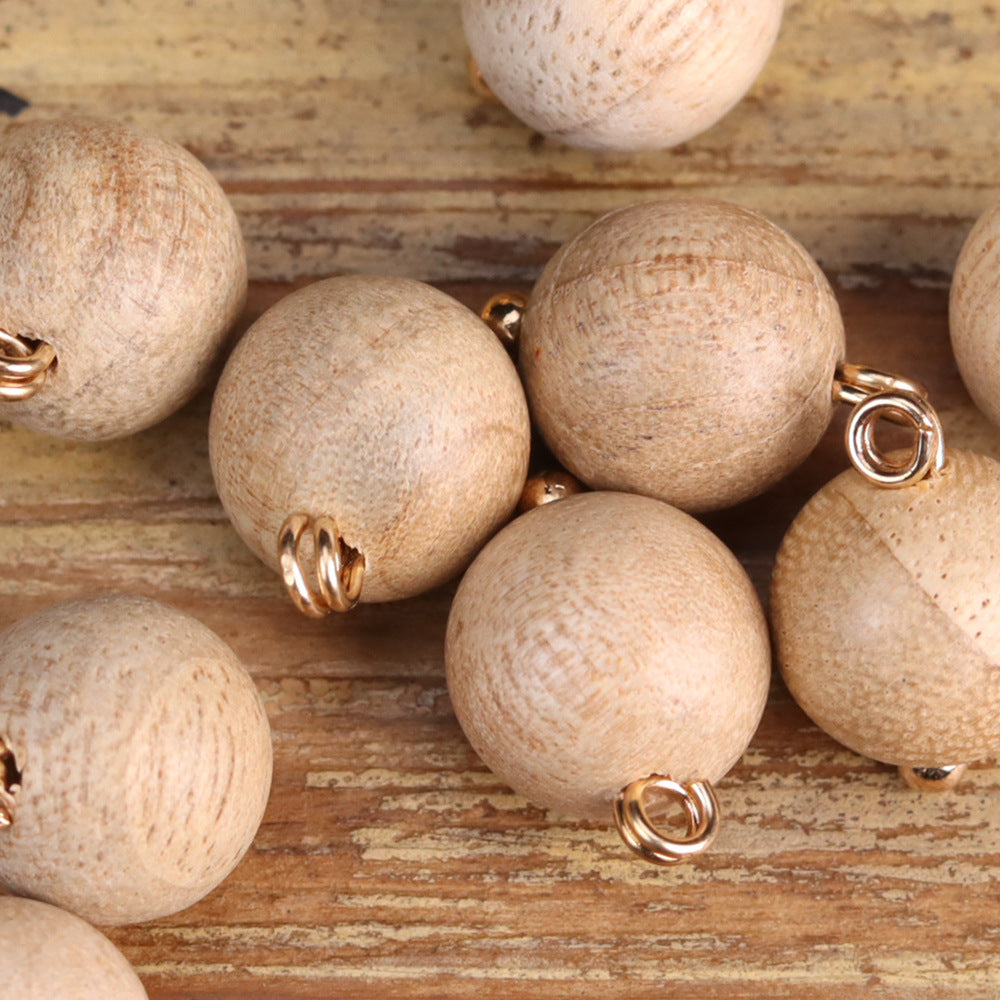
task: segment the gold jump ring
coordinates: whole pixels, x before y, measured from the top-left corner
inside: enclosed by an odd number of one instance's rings
[[[313,518],[299,514],[286,519],[279,534],[278,550],[281,569],[286,588],[299,610],[311,617],[321,618],[332,611],[345,612],[354,607],[360,598],[366,565],[365,557],[360,551],[347,545],[338,531],[335,521],[327,516]],[[303,554],[302,547],[306,532],[311,530],[312,535],[317,589],[312,588],[303,567]]]
[[[11,401],[28,399],[41,388],[56,359],[55,349],[48,342],[33,343],[22,337],[0,330],[0,399]]]
[[[710,783],[703,781],[681,783],[661,775],[653,775],[632,782],[617,795],[614,804],[614,813],[616,825],[623,840],[633,851],[652,863],[663,865],[677,864],[702,852],[711,844],[718,832],[719,812],[718,802]],[[669,837],[657,828],[649,816],[645,803],[647,793],[652,790],[658,791],[681,804],[688,825],[683,837]]]

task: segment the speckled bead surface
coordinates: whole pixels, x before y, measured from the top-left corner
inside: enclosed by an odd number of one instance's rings
[[[722,202],[692,197],[632,205],[604,216],[556,254],[535,286],[524,321],[519,360],[533,415],[548,444],[562,464],[591,487],[652,495],[694,513],[723,508],[763,492],[802,462],[823,435],[832,414],[832,386],[836,365],[844,356],[844,330],[836,299],[822,272],[802,246],[759,214]]]
[[[856,752],[883,762],[914,767],[948,767],[1000,754],[1000,539],[995,528],[1000,514],[1000,464],[984,456],[952,449],[944,472],[900,491],[877,488],[849,469],[815,495],[793,523],[778,553],[771,604],[778,660],[789,688],[800,705],[820,727]]]
[[[469,46],[486,82],[505,105],[532,128],[569,144],[597,150],[637,151],[675,146],[708,129],[727,113],[749,89],[766,62],[780,28],[784,0],[492,0],[462,0],[462,15]]]
[[[79,918],[46,903],[14,897],[0,897],[0,982],[3,986],[3,995],[10,1000],[147,1000],[147,993],[126,959],[103,935]]]
[[[460,586],[447,624],[446,675],[456,714],[469,741],[490,769],[533,803],[571,816],[611,820],[613,797],[631,781],[659,773],[679,781],[718,780],[731,769],[748,745],[763,711],[770,674],[770,650],[764,614],[750,580],[731,552],[709,531],[688,515],[649,497],[593,492],[547,504],[518,518],[490,542],[470,568]]]
[[[461,572],[484,543],[510,517],[526,480],[530,432],[526,402],[515,368],[495,336],[476,315],[445,294],[418,282],[392,277],[356,276],[323,280],[290,295],[267,312],[244,337],[228,363],[214,398],[210,432],[212,466],[222,501],[239,534],[265,563],[278,569],[277,541],[283,521],[291,514],[333,517],[347,544],[361,550],[367,562],[361,601],[377,602],[408,597],[437,586]]]
[[[11,126],[0,137],[0,328],[10,334],[48,341],[56,349],[57,365],[36,395],[26,401],[0,402],[0,416],[45,433],[71,439],[96,440],[130,435],[162,420],[191,398],[205,379],[243,305],[247,286],[246,260],[239,223],[221,187],[201,163],[176,144],[118,124],[89,119],[69,118]]]
[[[971,231],[963,247],[955,268],[950,297],[950,330],[953,349],[963,381],[976,404],[994,424],[1000,425],[1000,201],[985,211]]]
[[[260,823],[269,793],[272,765],[269,725],[254,684],[231,650],[206,627],[184,613],[145,598],[107,595],[56,605],[19,622],[0,635],[0,738],[13,754],[22,780],[13,797],[13,823],[0,831],[0,883],[13,892],[51,902],[98,924],[132,923],[164,916],[194,904],[225,878],[248,849]]]

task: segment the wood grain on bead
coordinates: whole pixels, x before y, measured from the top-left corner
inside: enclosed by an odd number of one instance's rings
[[[976,404],[996,425],[1000,426],[1000,202],[996,202],[982,215],[967,238],[955,267],[950,296],[950,325],[951,341],[957,363],[965,385]]]
[[[6,1000],[147,1000],[147,994],[129,963],[108,939],[80,918],[48,904],[37,901],[7,896],[0,899],[0,983]]]
[[[210,428],[212,464],[221,499],[239,533],[261,559],[276,569],[278,532],[288,515],[331,516],[348,544],[364,553],[366,565],[361,601],[375,602],[408,597],[442,583],[459,573],[514,510],[526,477],[530,433],[526,402],[512,362],[485,323],[450,297],[417,281],[357,275],[318,282],[283,299],[252,326],[230,359],[216,392]]]
[[[467,40],[484,79],[500,100],[532,128],[576,146],[601,150],[631,151],[672,147],[708,129],[727,113],[748,90],[768,58],[780,28],[784,0],[618,0],[613,4],[600,0],[463,0],[462,11]]]
[[[975,453],[951,449],[945,471],[905,490],[886,490],[871,484],[849,469],[819,491],[795,520],[779,550],[772,591],[772,612],[779,663],[792,694],[818,725],[854,751],[887,763],[926,768],[960,764],[1000,755],[1000,537],[995,529],[1000,512],[1000,463]]]
[[[631,206],[605,216],[560,250],[539,279],[524,320],[520,362],[533,415],[548,444],[565,467],[592,487],[644,493],[696,512],[726,507],[764,491],[798,465],[817,443],[830,421],[833,372],[844,351],[843,325],[833,292],[818,266],[798,243],[760,215],[724,202],[680,198]]]
[[[54,346],[58,360],[41,391],[28,401],[0,404],[0,414],[36,430],[66,438],[94,440],[129,435],[156,423],[180,407],[201,387],[246,299],[247,268],[239,223],[222,189],[203,165],[179,145],[113,123],[74,118],[49,123],[35,122],[9,128],[0,141],[0,329],[14,335],[43,340]]]
[[[228,875],[252,843],[267,801],[272,768],[269,724],[253,683],[230,649],[207,628],[186,614],[144,598],[108,595],[53,606],[15,624],[0,636],[0,737],[12,752],[21,777],[10,827],[0,831],[0,884],[19,894],[44,899],[101,924],[133,923],[169,914],[196,903]]]
[[[770,673],[770,653],[763,611],[747,575],[727,548],[695,519],[657,500],[623,494],[593,493],[549,503],[515,520],[484,549],[461,582],[448,622],[445,668],[456,714],[473,747],[491,769],[532,803],[578,817],[611,820],[611,798],[631,781],[660,772],[680,781],[720,779],[736,763],[752,737],[763,710]]]

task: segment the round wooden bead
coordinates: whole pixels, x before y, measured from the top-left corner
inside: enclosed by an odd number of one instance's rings
[[[114,123],[84,118],[12,126],[0,141],[0,328],[10,334],[49,342],[56,350],[57,364],[35,396],[25,401],[0,403],[1,415],[35,430],[72,439],[96,440],[129,435],[160,421],[185,403],[203,383],[228,331],[243,307],[247,283],[245,254],[238,221],[222,189],[200,162],[178,145]]]
[[[780,28],[784,0],[621,0],[612,6],[603,0],[462,0],[462,15],[470,49],[486,82],[500,100],[529,126],[572,145],[599,150],[633,151],[674,146],[708,129],[727,113],[751,86],[768,58]]]
[[[20,778],[13,795],[12,825],[0,831],[0,882],[14,893],[44,899],[102,925],[129,923],[161,917],[194,904],[226,877],[249,847],[261,821],[270,788],[272,764],[269,724],[253,683],[230,649],[211,631],[186,614],[144,598],[109,595],[56,605],[17,623],[0,636],[0,739],[10,752]]]
[[[538,428],[557,457],[575,475],[594,488],[644,493],[696,513],[726,507],[764,491],[798,465],[817,444],[831,418],[833,377],[844,350],[843,324],[832,290],[815,262],[796,241],[758,214],[727,203],[690,198],[634,205],[605,216],[560,250],[541,274],[524,319],[519,363]]]
[[[530,431],[526,402],[514,366],[493,333],[477,316],[447,295],[419,282],[392,277],[354,276],[321,280],[285,298],[254,323],[231,357],[216,392],[210,427],[211,458],[220,497],[239,534],[265,563],[278,569],[278,536],[284,520],[292,514],[333,517],[346,543],[362,551],[367,561],[361,600],[375,602],[404,598],[432,588],[458,574],[513,511],[526,478]]]
[[[952,345],[962,378],[976,404],[994,424],[1000,425],[1000,201],[982,215],[966,240],[956,265],[950,296],[950,328]]]
[[[611,799],[630,782],[656,773],[679,781],[717,781],[738,761],[757,727],[767,695],[770,670],[769,640],[763,612],[751,583],[732,553],[709,531],[688,515],[653,499],[623,494],[593,492],[547,504],[518,518],[487,545],[461,582],[447,625],[446,665],[449,690],[461,727],[484,762],[516,791],[536,804],[578,817],[611,819]]]
[[[904,489],[890,490],[872,485],[852,469],[842,473],[813,497],[793,523],[777,556],[771,603],[778,659],[789,689],[807,714],[824,730],[855,751],[883,762],[911,767],[946,767],[1000,754],[1000,540],[995,529],[1000,510],[1000,463],[970,452],[951,449],[945,471]]]
[[[12,897],[0,897],[0,975],[4,996],[14,1000],[147,1000],[147,994],[129,963],[107,938],[78,917],[42,902]]]

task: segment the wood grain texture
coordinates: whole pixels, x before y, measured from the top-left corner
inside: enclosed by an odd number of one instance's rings
[[[192,905],[212,890],[233,870],[252,842],[266,807],[272,776],[272,750],[266,717],[252,682],[229,648],[198,620],[160,602],[130,595],[105,593],[58,604],[22,620],[0,634],[0,732],[18,773],[17,787],[9,797],[10,824],[0,841],[0,882],[6,888],[65,908],[87,920],[110,924],[135,923],[169,915]]]
[[[13,419],[36,431],[77,440],[101,440],[129,435],[158,423],[178,409],[203,387],[246,300],[247,268],[239,223],[222,189],[205,167],[178,145],[109,120],[68,116],[54,122],[31,122],[11,128],[0,145],[0,270],[3,277],[0,328],[12,336],[48,342],[57,354],[41,392],[3,408]]]
[[[783,478],[811,452],[829,424],[833,407],[830,386],[844,349],[843,323],[832,290],[817,265],[800,244],[760,215],[730,203],[692,198],[675,198],[631,206],[602,217],[553,256],[535,286],[525,315],[519,362],[533,417],[553,454],[570,472],[595,489],[636,491],[695,513],[725,508],[756,495]]]
[[[766,619],[751,582],[727,548],[695,519],[658,500],[624,493],[596,492],[565,499],[519,517],[492,540],[464,575],[449,615],[445,651],[447,683],[453,707],[469,741],[489,768],[529,801],[570,817],[610,822],[612,799],[633,781],[664,774],[679,782],[718,782],[740,759],[758,726],[769,687],[771,655]]]
[[[526,123],[558,141],[589,149],[625,152],[667,148],[688,140],[711,127],[746,93],[768,58],[781,25],[784,0],[714,0],[692,3],[681,0],[575,0],[571,3],[545,0],[463,0],[462,13],[468,46],[484,79],[497,97]]]
[[[1000,991],[996,952],[1000,921],[994,876],[1000,861],[997,772],[979,766],[959,792],[920,799],[890,769],[853,755],[816,730],[776,681],[761,729],[743,762],[719,787],[727,806],[719,842],[701,863],[666,873],[634,864],[605,827],[562,822],[526,805],[484,769],[462,737],[445,694],[442,645],[450,591],[317,624],[303,621],[228,524],[213,491],[207,459],[207,397],[200,398],[161,427],[107,446],[64,444],[4,425],[0,434],[0,626],[60,599],[117,586],[167,600],[203,619],[247,662],[266,701],[277,743],[274,793],[254,849],[220,889],[183,915],[111,934],[136,966],[153,1000],[382,1000],[398,998],[817,1000],[986,1000]],[[947,337],[947,274],[974,219],[994,196],[1000,155],[999,13],[991,4],[825,0],[791,3],[773,56],[748,98],[712,131],[673,152],[629,157],[586,154],[540,140],[501,109],[479,103],[467,90],[458,4],[450,0],[282,0],[237,8],[223,0],[162,4],[153,12],[113,0],[82,14],[66,0],[5,0],[0,19],[0,85],[32,102],[21,120],[80,109],[138,122],[190,146],[224,181],[246,232],[253,284],[244,326],[290,287],[333,272],[371,270],[435,281],[473,307],[508,281],[530,282],[557,247],[606,210],[686,189],[756,207],[790,230],[827,267],[845,315],[849,358],[904,371],[930,385],[951,443],[1000,453],[1000,436],[973,411],[959,380]],[[807,498],[845,464],[840,418],[810,460],[770,495],[710,519],[764,591],[780,535]]]

